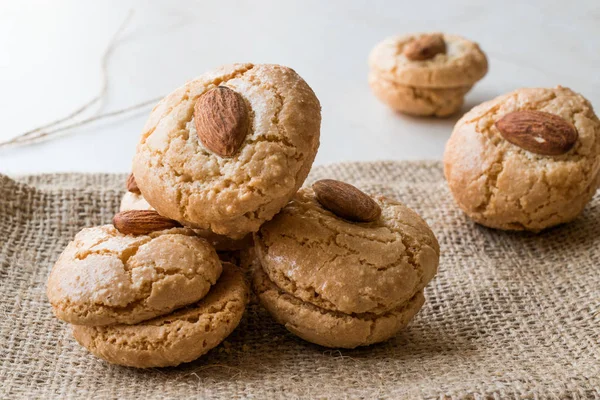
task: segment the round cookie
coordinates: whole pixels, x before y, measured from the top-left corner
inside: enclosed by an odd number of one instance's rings
[[[251,260],[254,290],[260,301],[274,318],[292,332],[304,339],[324,346],[351,348],[377,343],[393,336],[411,320],[424,303],[423,289],[436,273],[439,261],[439,246],[435,237],[425,222],[417,214],[400,203],[384,197],[372,198],[349,184],[332,180],[321,180],[314,183],[311,189],[301,189],[290,203],[272,220],[264,224],[255,235],[255,259]]]
[[[277,286],[301,300],[324,309],[346,313],[368,313],[381,314],[389,312],[403,305],[423,289],[436,273],[439,260],[439,246],[434,235],[426,223],[412,210],[400,203],[385,197],[373,198],[381,209],[380,217],[370,222],[357,223],[346,220],[324,208],[316,198],[312,189],[301,189],[290,203],[272,220],[264,224],[255,236],[255,248],[263,268],[269,277]]]
[[[53,267],[48,280],[47,295],[56,316],[60,319],[78,325],[107,325],[119,323],[132,324],[166,314],[177,308],[196,302],[208,293],[210,288],[220,276],[222,269],[218,255],[209,243],[198,237],[189,229],[176,228],[137,236],[121,234],[112,224],[91,228],[83,229],[65,249]]]
[[[569,89],[560,86],[555,88],[538,88],[520,89],[484,103],[472,109],[458,121],[446,146],[444,157],[444,170],[449,187],[458,206],[474,221],[489,227],[507,230],[522,230],[537,231],[570,221],[577,217],[595,193],[600,183],[600,123],[591,105],[585,98]],[[539,127],[544,127],[545,137],[540,136]]]
[[[486,57],[477,44],[459,36],[436,33],[423,33],[406,35],[388,38],[376,45],[369,57],[369,84],[377,97],[396,111],[419,116],[428,116],[433,115],[443,117],[457,112],[463,104],[464,97],[471,87],[487,73],[488,66]]]
[[[379,315],[370,313],[358,314],[347,314],[340,312],[325,310],[310,303],[301,300],[293,296],[276,286],[257,263],[254,268],[253,279],[253,287],[262,304],[278,323],[282,324],[291,332],[303,339],[327,347],[352,348],[369,345],[387,340],[394,336],[412,320],[424,303],[423,290],[419,291],[405,303],[395,309]]]
[[[152,111],[134,156],[133,171],[139,188],[146,199],[160,214],[194,228],[207,229],[218,234],[239,238],[258,230],[260,225],[274,216],[289,200],[302,184],[310,169],[319,145],[320,121],[320,104],[314,93],[302,78],[291,69],[277,65],[234,64],[221,67],[189,82],[166,97]],[[198,123],[207,129],[198,131]],[[225,155],[220,152],[224,147],[227,151]]]
[[[142,368],[176,366],[182,363],[193,361],[221,343],[238,325],[243,315],[248,299],[249,291],[241,271],[231,264],[224,263],[222,275],[206,296],[197,303],[167,315],[133,325],[118,325],[98,327],[80,326],[73,326],[73,335],[77,341],[95,355],[111,363],[127,366]]]

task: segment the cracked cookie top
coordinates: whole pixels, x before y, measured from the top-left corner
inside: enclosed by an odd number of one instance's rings
[[[460,36],[443,34],[443,38],[446,45],[446,52],[437,54],[432,58],[424,60],[410,60],[404,53],[405,47],[410,43],[428,34],[421,33],[390,37],[377,44],[369,56],[369,65],[372,72],[383,78],[403,85],[420,87],[439,88],[470,86],[479,80],[487,73],[488,67],[486,55],[482,52],[477,44]]]
[[[272,220],[266,223],[255,236],[256,251],[265,272],[278,287],[300,299],[325,309],[347,313],[385,313],[405,303],[426,286],[436,273],[439,260],[439,246],[434,235],[424,220],[404,205],[388,198],[374,197],[382,210],[381,216],[373,222],[350,222],[335,215],[321,206],[311,189],[301,189],[291,202]]]
[[[222,270],[221,263],[215,250],[204,240],[195,236],[191,230],[178,228],[137,236],[121,234],[111,225],[82,229],[65,249],[52,269],[48,280],[47,295],[57,317],[68,322],[78,325],[106,325],[118,323],[132,324],[168,313],[175,309],[197,301],[205,296],[218,279]]]
[[[536,231],[571,220],[577,216],[595,193],[600,181],[600,123],[590,103],[582,96],[567,88],[559,86],[555,88],[536,88],[520,89],[484,103],[472,109],[459,120],[446,146],[444,158],[445,175],[453,195],[459,206],[474,220],[487,226],[503,229]],[[508,113],[525,110],[547,112],[561,117],[576,129],[578,138],[574,146],[565,154],[550,156],[533,153],[507,141],[494,124]]]
[[[146,200],[161,214],[194,228],[209,229],[218,234],[239,238],[250,232],[256,232],[263,222],[273,217],[289,200],[302,184],[310,169],[319,145],[320,121],[320,104],[312,90],[301,77],[289,68],[277,65],[234,64],[221,67],[189,82],[166,97],[154,108],[144,129],[133,163],[133,171],[137,184]],[[206,149],[198,138],[194,121],[194,107],[199,97],[216,86],[226,86],[241,95],[249,110],[250,129],[238,151],[231,158],[223,158]]]

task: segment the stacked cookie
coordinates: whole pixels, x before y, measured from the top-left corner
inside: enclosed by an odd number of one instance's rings
[[[312,189],[302,189],[286,207],[272,220],[263,225],[255,237],[255,251],[257,256],[252,270],[254,290],[264,307],[291,332],[306,340],[323,346],[350,348],[367,345],[387,340],[408,324],[424,303],[423,289],[436,274],[439,260],[439,246],[434,235],[425,222],[414,212],[399,202],[383,197],[371,197],[349,184],[331,180],[322,180],[315,183]]]
[[[320,104],[310,88],[292,69],[276,65],[235,64],[223,67],[203,75],[167,96],[152,111],[137,149],[133,165],[134,175],[130,176],[119,214],[114,217],[113,224],[85,229],[68,245],[53,268],[48,281],[47,294],[56,317],[72,324],[75,338],[97,356],[117,364],[139,367],[171,366],[196,359],[218,344],[235,329],[243,314],[248,299],[248,289],[240,269],[220,259],[217,250],[234,250],[251,244],[251,234],[281,209],[303,183],[313,162],[319,144]]]
[[[477,44],[459,36],[437,33],[423,33],[406,35],[388,38],[375,46],[369,57],[369,83],[375,95],[394,110],[411,115],[444,117],[458,112],[464,101],[464,97],[476,82],[485,76],[488,68],[487,59]]]
[[[302,184],[311,167],[319,145],[320,123],[320,104],[310,87],[291,69],[275,65],[234,64],[212,71],[188,83],[163,99],[153,110],[145,127],[133,161],[133,174],[143,197],[160,214],[190,227],[237,239],[255,231],[284,207]]]
[[[56,317],[73,324],[73,334],[78,341],[96,355],[116,364],[138,367],[172,366],[197,358],[215,346],[234,330],[241,319],[247,302],[248,290],[242,275],[237,268],[229,264],[222,264],[213,247],[206,241],[196,236],[192,230],[183,228],[156,229],[145,226],[149,232],[123,233],[112,225],[83,229],[66,248],[54,266],[48,281],[47,294]],[[138,229],[145,224],[140,219],[123,221],[129,217],[119,215],[120,223]]]
[[[240,268],[220,260],[237,258],[226,253],[256,244],[256,257],[251,260],[254,288],[266,309],[292,332],[309,341],[326,346],[350,348],[380,342],[392,336],[412,319],[424,302],[423,289],[437,271],[439,248],[431,229],[415,213],[396,201],[380,197],[374,198],[345,183],[328,180],[298,191],[308,174],[320,143],[320,105],[311,88],[291,69],[276,65],[234,64],[204,74],[165,97],[153,110],[139,142],[120,212],[112,219],[114,224],[82,230],[69,245],[54,266],[48,282],[48,296],[57,317],[74,325],[73,336],[94,354],[116,364],[140,367],[170,366],[194,360],[222,341],[238,325],[246,305],[248,291]]]

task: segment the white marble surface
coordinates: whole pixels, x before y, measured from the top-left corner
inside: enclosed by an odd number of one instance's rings
[[[3,0],[0,8],[0,141],[66,114],[94,95],[100,86],[100,56],[110,37],[131,8],[135,13],[111,58],[109,92],[98,112],[107,112],[164,94],[204,71],[220,64],[234,62],[281,63],[295,68],[315,90],[323,108],[322,143],[316,162],[320,164],[345,160],[403,159],[440,159],[456,118],[443,120],[410,118],[392,113],[375,99],[368,89],[366,58],[372,46],[386,36],[402,32],[437,30],[460,34],[478,41],[490,58],[490,72],[468,96],[465,110],[480,102],[519,87],[566,85],[582,93],[600,109],[600,4],[599,0],[581,1],[364,1],[280,0],[258,1],[89,1],[67,0],[43,1]],[[27,147],[0,150],[0,172],[12,174],[63,171],[128,171],[135,144],[148,112],[149,107],[136,114],[101,122],[74,130],[61,138]]]

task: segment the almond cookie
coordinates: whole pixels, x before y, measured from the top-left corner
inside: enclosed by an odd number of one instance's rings
[[[444,168],[449,187],[455,200],[461,209],[476,222],[489,227],[507,230],[520,230],[539,231],[546,228],[571,221],[579,215],[596,191],[600,182],[600,123],[591,105],[585,98],[569,89],[560,86],[555,88],[536,88],[520,89],[484,103],[472,109],[458,121],[446,146],[444,158]]]
[[[126,366],[142,368],[176,366],[182,363],[193,361],[221,343],[238,325],[243,315],[248,299],[248,289],[241,271],[232,264],[224,263],[222,275],[206,296],[197,303],[186,307],[167,315],[133,325],[118,325],[97,327],[81,326],[73,326],[73,335],[77,341],[95,355],[111,363]]]
[[[416,213],[400,203],[384,197],[372,198],[350,185],[330,180],[315,182],[312,189],[302,189],[282,211],[255,234],[255,249],[261,267],[254,274],[254,281],[260,300],[277,320],[296,328],[290,330],[309,341],[332,347],[353,347],[370,344],[392,336],[411,319],[421,306],[423,289],[436,273],[439,261],[439,245],[429,227]],[[313,321],[309,315],[325,318],[340,329],[357,330],[343,335],[339,332],[318,340]],[[366,337],[361,332],[377,319],[382,332]],[[294,305],[302,308],[293,320],[288,319]],[[305,327],[300,330],[298,319],[306,316]]]
[[[205,229],[237,239],[257,230],[266,221],[270,219],[290,200],[307,176],[319,146],[320,124],[320,104],[314,93],[302,78],[291,69],[277,65],[234,64],[221,67],[189,82],[162,100],[151,113],[134,156],[133,171],[139,188],[145,199],[161,214],[194,228]]]
[[[486,57],[477,44],[459,36],[436,33],[423,33],[387,38],[374,48],[369,57],[369,83],[375,95],[394,110],[408,114],[420,116],[448,116],[458,111],[463,103],[465,95],[477,81],[487,73],[488,66]]]
[[[112,225],[83,229],[65,249],[52,269],[48,280],[47,295],[56,316],[65,321],[79,325],[106,325],[119,323],[132,324],[166,314],[177,308],[196,302],[206,295],[221,273],[221,263],[216,252],[208,242],[198,237],[189,229],[178,228],[153,232],[146,235],[128,235],[121,233]]]

